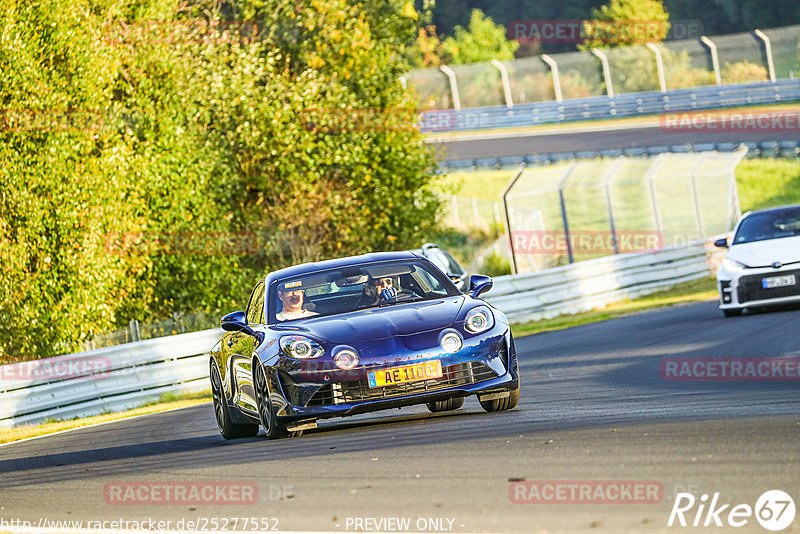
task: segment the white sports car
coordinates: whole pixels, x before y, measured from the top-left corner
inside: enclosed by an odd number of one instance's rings
[[[732,243],[728,244],[727,239],[716,240],[715,246],[730,249],[717,273],[718,288],[721,300],[720,308],[727,317],[740,315],[745,308],[762,307],[781,303],[800,302],[800,205],[793,205],[748,212],[737,222]]]

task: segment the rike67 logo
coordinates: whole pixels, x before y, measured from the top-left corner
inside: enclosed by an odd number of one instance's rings
[[[768,490],[757,499],[754,508],[747,504],[732,505],[721,501],[719,492],[715,492],[709,502],[709,494],[703,494],[698,501],[692,493],[678,493],[668,520],[667,526],[720,527],[727,525],[733,527],[741,527],[747,524],[755,516],[756,521],[764,528],[771,531],[782,531],[792,524],[796,511],[795,504],[791,496],[780,490]]]

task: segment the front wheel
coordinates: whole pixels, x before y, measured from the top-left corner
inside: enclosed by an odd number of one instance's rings
[[[722,309],[723,313],[725,317],[734,317],[741,316],[743,312],[743,309]]]
[[[219,372],[213,360],[210,365],[210,372],[213,402],[217,426],[220,433],[224,439],[232,439],[256,436],[260,426],[256,424],[236,424],[232,422],[228,405],[224,393]]]
[[[518,385],[516,389],[510,391],[510,393],[508,397],[486,401],[479,401],[483,409],[488,412],[496,412],[509,410],[516,407],[520,399],[520,386]]]
[[[464,403],[464,397],[456,397],[454,398],[446,399],[446,400],[430,402],[426,404],[429,410],[434,413],[439,412],[449,411],[458,409],[462,407]]]
[[[289,437],[293,437],[301,435],[302,431],[288,431],[285,426],[280,424],[275,416],[270,399],[270,394],[265,372],[262,364],[256,360],[253,365],[253,381],[259,415],[265,434],[268,439],[277,439]]]

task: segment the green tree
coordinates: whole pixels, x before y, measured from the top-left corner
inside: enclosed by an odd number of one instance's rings
[[[485,62],[493,59],[502,60],[513,59],[519,43],[507,40],[505,27],[494,23],[491,19],[485,16],[482,11],[476,9],[471,12],[470,20],[466,29],[460,26],[455,28],[455,36],[446,38],[442,44],[445,64],[461,64]]]
[[[593,48],[609,48],[649,42],[659,42],[665,39],[670,27],[668,20],[669,16],[661,0],[611,0],[608,4],[602,6],[598,9],[592,9],[592,20],[584,24],[586,39],[578,48],[582,50],[587,50]]]

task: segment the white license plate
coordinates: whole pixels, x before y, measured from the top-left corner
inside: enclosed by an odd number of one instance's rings
[[[796,284],[796,278],[794,274],[790,275],[780,276],[765,278],[762,279],[762,288],[769,289],[791,286]]]

